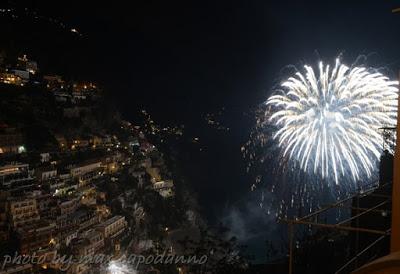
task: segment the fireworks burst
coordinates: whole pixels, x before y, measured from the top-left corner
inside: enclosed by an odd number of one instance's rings
[[[346,66],[337,58],[335,65],[331,67],[320,62],[318,69],[314,70],[311,66],[306,65],[303,70],[298,70],[286,80],[256,113],[256,126],[248,141],[242,148],[243,155],[248,161],[248,171],[255,176],[255,182],[252,186],[252,191],[260,184],[267,184],[266,192],[275,193],[270,209],[277,209],[277,215],[284,214],[290,208],[314,208],[329,200],[338,198],[360,187],[365,187],[377,178],[377,163],[382,152],[383,137],[380,127],[395,127],[397,123],[397,112],[398,82],[390,79],[376,70],[362,66]]]
[[[391,81],[385,76],[378,72],[372,72],[362,67],[349,68],[337,59],[334,68],[330,72],[330,67],[320,62],[318,77],[311,66],[304,66],[305,74],[298,72],[282,84],[281,94],[272,96],[268,99],[266,104],[272,107],[274,113],[268,118],[278,129],[272,137],[279,141],[279,146],[283,151],[283,157],[287,156],[298,164],[305,172],[319,175],[323,178],[329,180],[333,179],[338,185],[340,178],[349,177],[356,181],[365,176],[369,178],[376,166],[376,161],[380,157],[383,139],[379,129],[385,126],[392,127],[396,125],[398,81]]]

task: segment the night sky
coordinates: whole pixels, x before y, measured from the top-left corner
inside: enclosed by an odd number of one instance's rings
[[[0,39],[0,46],[7,48],[18,48],[37,59],[44,70],[69,75],[74,78],[91,79],[105,85],[126,119],[135,119],[139,109],[145,108],[161,123],[183,123],[189,128],[189,132],[203,136],[209,151],[195,158],[189,172],[193,177],[194,189],[198,191],[200,203],[211,220],[225,220],[232,225],[232,229],[242,236],[254,233],[265,238],[271,230],[269,220],[263,220],[263,215],[257,211],[257,201],[253,201],[246,194],[251,184],[244,173],[244,164],[241,160],[240,147],[246,140],[253,121],[249,117],[256,106],[264,101],[270,93],[272,87],[278,83],[286,66],[291,64],[316,63],[321,59],[332,61],[341,53],[345,63],[353,63],[359,55],[367,56],[366,63],[386,68],[390,76],[395,76],[400,64],[400,14],[392,14],[390,10],[400,6],[400,1],[196,1],[144,1],[24,1],[9,1],[7,5],[20,8],[28,7],[44,16],[61,19],[68,27],[80,30],[81,36],[54,27],[16,22],[7,24]],[[200,122],[205,113],[219,111],[223,106],[226,110],[224,119],[231,128],[230,134],[208,132]]]
[[[264,99],[273,83],[278,80],[280,70],[289,64],[297,64],[302,61],[314,62],[319,56],[329,60],[341,52],[350,63],[360,54],[374,54],[383,66],[398,59],[398,15],[391,14],[391,9],[400,5],[399,1],[377,1],[152,1],[132,1],[128,4],[124,1],[98,1],[89,3],[80,1],[17,1],[19,7],[29,7],[41,14],[60,19],[72,28],[78,29],[85,37],[71,41],[60,40],[51,42],[35,40],[50,51],[60,55],[52,56],[53,62],[63,63],[65,56],[71,57],[67,66],[71,74],[84,75],[98,79],[113,88],[113,92],[131,99],[123,102],[130,101],[145,104],[151,101],[153,107],[164,117],[165,113],[174,117],[181,117],[189,112],[217,107],[223,104],[246,109]]]
[[[83,34],[83,38],[74,38],[68,41],[43,37],[37,33],[25,38],[20,37],[21,42],[36,40],[37,47],[26,48],[36,56],[45,51],[55,55],[49,55],[53,63],[77,77],[90,77],[103,83],[124,98],[125,107],[130,107],[132,103],[148,105],[150,101],[155,111],[164,117],[180,118],[194,111],[201,111],[227,105],[245,110],[264,100],[273,84],[279,80],[279,73],[287,64],[298,64],[303,61],[316,62],[319,57],[330,60],[340,53],[344,53],[344,60],[351,62],[360,54],[372,55],[383,66],[398,60],[398,41],[400,37],[396,28],[400,15],[391,14],[391,9],[400,6],[400,1],[375,1],[166,1],[132,1],[128,4],[124,1],[98,1],[89,3],[82,1],[9,1],[12,5],[37,10],[40,14],[59,19],[72,28],[76,28]],[[66,56],[69,62],[64,65]]]

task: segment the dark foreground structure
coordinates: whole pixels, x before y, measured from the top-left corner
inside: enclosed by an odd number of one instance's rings
[[[378,182],[358,190],[347,198],[326,206],[308,215],[292,219],[285,219],[281,221],[288,223],[289,237],[289,246],[288,273],[330,273],[383,274],[400,273],[400,155],[399,140],[394,148],[396,132],[399,137],[397,128],[382,128],[385,142],[380,164],[380,177]],[[332,223],[328,221],[329,212],[342,210],[352,212],[348,217],[337,218],[337,222]],[[387,151],[395,151],[394,157]],[[302,233],[307,236],[298,237]],[[301,241],[296,240],[301,237]]]

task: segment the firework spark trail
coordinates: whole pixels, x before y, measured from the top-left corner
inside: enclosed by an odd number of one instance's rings
[[[336,59],[336,63],[332,70],[320,61],[317,73],[309,66],[304,66],[305,73],[298,72],[282,84],[278,94],[272,96],[267,100],[266,105],[271,108],[272,112],[267,121],[277,128],[273,136],[281,149],[283,158],[288,158],[305,172],[311,174],[315,174],[330,182],[340,183],[342,178],[350,177],[354,183],[362,178],[369,178],[374,171],[377,162],[382,152],[382,137],[378,129],[385,126],[391,127],[396,126],[397,116],[398,81],[391,81],[381,73],[362,67],[348,67]]]

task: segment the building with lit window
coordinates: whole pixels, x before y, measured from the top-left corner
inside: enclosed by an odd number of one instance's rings
[[[36,199],[32,198],[9,198],[8,203],[8,215],[9,221],[11,225],[14,229],[22,227],[34,223],[40,219],[40,217]]]
[[[82,238],[88,239],[90,248],[92,248],[95,253],[104,247],[104,239],[102,233],[94,229],[89,229],[89,230],[82,232],[80,236]]]
[[[43,78],[44,81],[47,89],[53,92],[58,91],[64,90],[68,87],[67,86],[65,82],[62,78],[61,76],[55,75],[44,75]]]
[[[158,192],[162,197],[167,198],[174,196],[174,192],[173,189],[174,185],[172,180],[166,180],[164,181],[160,181],[153,184],[153,186],[154,190]]]
[[[38,71],[38,65],[36,61],[30,60],[26,57],[28,56],[24,54],[23,56],[18,57],[17,62],[17,68],[21,70],[25,71],[33,75],[35,75]]]
[[[124,231],[127,226],[127,222],[123,216],[117,215],[96,226],[96,229],[101,232],[103,236],[105,239],[115,237],[119,235]]]
[[[77,165],[71,168],[70,171],[72,178],[78,178],[90,172],[97,171],[102,168],[102,164],[101,160],[91,160],[93,161],[88,161]]]
[[[1,83],[14,85],[23,86],[24,84],[23,80],[20,76],[13,74],[15,73],[7,72],[0,72],[0,81]]]
[[[0,166],[0,187],[4,189],[15,189],[32,186],[33,182],[33,178],[31,176],[28,164],[17,163],[7,164],[9,165]]]
[[[26,226],[17,230],[18,238],[20,246],[19,247],[21,254],[31,254],[36,251],[50,247],[56,243],[55,237],[56,235],[56,227],[55,223],[53,223],[42,220],[29,226]]]
[[[0,124],[0,155],[3,154],[17,154],[25,152],[25,148],[24,144],[23,135],[18,131],[14,128],[9,127],[6,125],[2,124],[1,126]]]
[[[53,179],[57,177],[57,171],[56,167],[52,166],[46,166],[44,167],[40,167],[36,169],[35,170],[36,179],[42,182],[47,181],[51,179]]]

